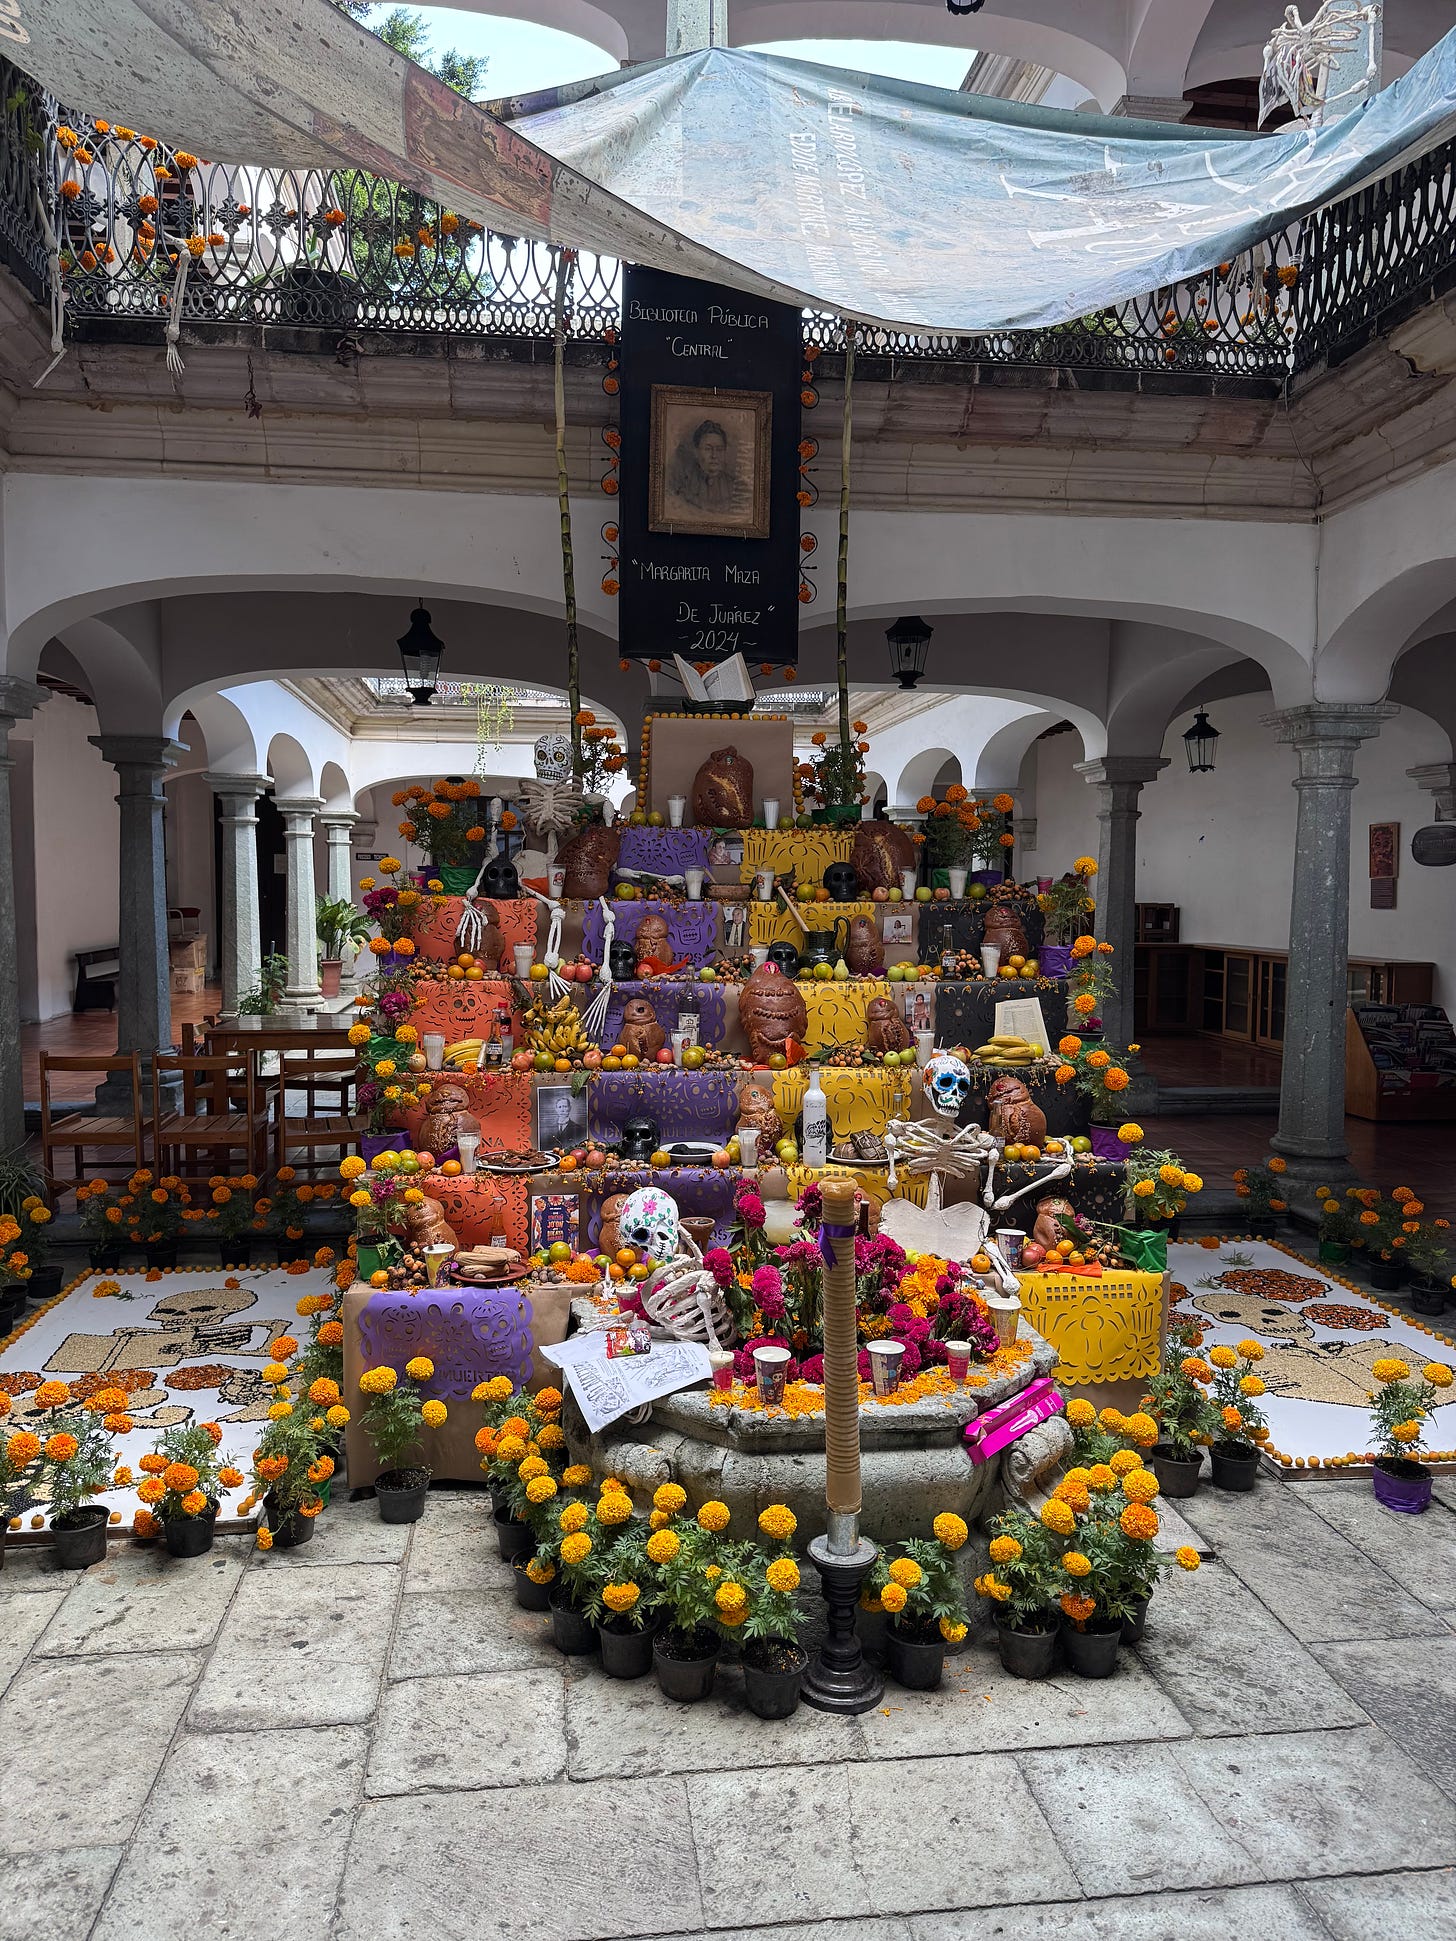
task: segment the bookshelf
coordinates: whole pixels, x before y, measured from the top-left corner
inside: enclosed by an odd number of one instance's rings
[[[1373,1121],[1456,1121],[1456,1035],[1445,1011],[1435,1005],[1414,1003],[1363,1004],[1349,1006],[1346,1025],[1346,1112]]]

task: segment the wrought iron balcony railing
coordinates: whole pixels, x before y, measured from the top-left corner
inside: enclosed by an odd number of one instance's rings
[[[78,337],[158,341],[176,309],[186,338],[273,335],[270,327],[317,334],[321,346],[348,337],[436,334],[512,345],[550,340],[554,253],[549,247],[493,233],[412,191],[359,170],[288,171],[202,162],[163,141],[67,112],[10,65],[0,62],[0,256],[40,300],[51,294],[47,227],[58,245],[68,331]],[[894,360],[1051,367],[1139,381],[1159,375],[1216,386],[1270,388],[1445,286],[1456,259],[1451,143],[1212,272],[1057,328],[956,337],[869,328],[860,335],[860,354]],[[573,340],[598,342],[619,320],[620,264],[585,255],[573,275],[568,328]],[[805,315],[805,340],[832,354],[844,343],[839,319],[810,312]]]

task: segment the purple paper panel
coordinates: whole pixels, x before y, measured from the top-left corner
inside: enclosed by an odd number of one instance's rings
[[[744,1074],[737,1072],[662,1068],[615,1072],[596,1071],[589,1087],[589,1128],[593,1139],[615,1142],[626,1119],[646,1115],[657,1123],[663,1144],[684,1139],[711,1140],[720,1145],[730,1137],[738,1115],[738,1097]]]
[[[667,916],[671,944],[677,959],[686,959],[698,965],[709,961],[717,945],[717,905],[709,901],[682,904],[653,900],[614,901],[615,936],[620,942],[635,939],[639,924],[649,911]],[[603,917],[599,905],[594,902],[586,907],[583,920],[583,946],[587,956],[597,963],[601,962],[603,941]]]
[[[422,1388],[427,1396],[449,1401],[468,1397],[478,1382],[500,1373],[509,1376],[517,1388],[524,1387],[533,1374],[532,1301],[519,1287],[442,1290],[429,1298],[382,1291],[371,1296],[359,1316],[360,1347],[367,1366],[386,1364],[400,1369],[412,1356],[427,1355],[435,1364],[435,1374]]]
[[[681,874],[689,867],[707,868],[710,831],[697,829],[646,828],[629,826],[623,829],[617,866],[618,870],[642,871],[664,876]]]
[[[726,1020],[725,992],[722,985],[692,984],[631,980],[614,984],[605,1027],[599,1038],[600,1045],[609,1046],[615,1043],[620,1032],[624,1006],[633,997],[646,997],[652,1004],[659,1022],[670,1039],[683,1006],[697,1010],[700,1017],[700,1043],[711,1049],[720,1045],[724,1035]]]

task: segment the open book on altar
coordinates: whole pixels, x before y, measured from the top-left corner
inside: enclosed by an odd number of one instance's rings
[[[742,653],[736,653],[726,660],[713,666],[703,675],[680,655],[673,655],[676,670],[688,699],[700,703],[754,703],[756,692]]]

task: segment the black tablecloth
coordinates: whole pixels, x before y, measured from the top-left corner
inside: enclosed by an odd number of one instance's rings
[[[937,1045],[975,1047],[986,1043],[995,1032],[995,1009],[997,1002],[1034,997],[1039,1001],[1048,1032],[1046,1051],[1051,1053],[1066,1029],[1067,1003],[1067,980],[1034,981],[1022,979],[973,980],[941,979],[936,981],[935,1034]]]
[[[938,962],[941,954],[942,930],[949,923],[956,948],[980,952],[987,914],[993,906],[994,891],[985,898],[919,904],[917,911],[918,953],[920,962]],[[1045,920],[1042,912],[1033,904],[1018,901],[1015,906],[1030,948],[1028,954],[1035,955],[1044,940]]]

